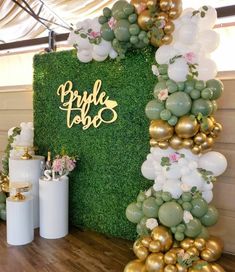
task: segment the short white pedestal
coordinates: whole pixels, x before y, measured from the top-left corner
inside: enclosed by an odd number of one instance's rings
[[[40,236],[49,239],[55,239],[65,237],[68,233],[68,208],[69,202],[68,198],[69,192],[69,181],[68,177],[64,177],[57,181],[45,181],[41,179],[39,181],[39,193],[40,215]]]
[[[42,175],[42,165],[44,161],[44,157],[40,156],[33,156],[33,159],[29,160],[15,159],[10,158],[9,161],[9,174],[10,182],[30,182],[32,185],[32,190],[31,194],[33,197],[33,212],[34,224],[34,228],[38,228],[39,226],[39,184],[38,180]]]
[[[8,197],[6,201],[7,217],[7,243],[11,245],[24,245],[29,243],[33,241],[34,236],[33,217],[33,198],[30,196],[26,196],[26,200],[16,201],[9,197]]]

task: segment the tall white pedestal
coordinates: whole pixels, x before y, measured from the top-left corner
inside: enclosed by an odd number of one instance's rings
[[[69,181],[68,177],[64,177],[57,181],[45,181],[41,179],[39,181],[39,192],[40,214],[40,236],[49,239],[55,239],[65,237],[68,233],[68,214],[69,198],[68,200],[69,192]]]
[[[14,200],[10,197],[8,197],[6,201],[7,217],[7,243],[11,245],[24,245],[29,243],[33,241],[34,236],[33,215],[33,198],[30,196],[26,196],[26,200],[16,201]]]
[[[34,228],[38,228],[39,226],[39,179],[42,175],[42,166],[44,162],[44,157],[42,156],[33,156],[33,159],[29,160],[15,159],[10,158],[9,161],[9,176],[10,182],[30,182],[32,185],[32,189],[31,194],[33,197],[33,216]]]

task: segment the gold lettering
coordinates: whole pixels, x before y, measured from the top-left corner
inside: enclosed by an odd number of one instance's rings
[[[82,95],[80,94],[78,90],[72,90],[73,86],[72,82],[68,81],[63,84],[61,84],[57,90],[57,95],[60,96],[60,100],[62,104],[59,108],[62,110],[67,112],[66,121],[67,119],[67,127],[70,128],[74,125],[82,124],[82,129],[85,130],[92,126],[96,128],[100,126],[103,122],[109,124],[114,122],[117,118],[117,112],[113,109],[118,105],[116,101],[109,100],[109,95],[108,97],[105,91],[101,91],[102,81],[97,79],[93,87],[93,92],[89,94],[87,91],[84,91]],[[96,106],[100,105],[103,106],[94,117],[89,116],[89,112],[92,105]],[[112,119],[108,120],[103,119],[102,114],[106,111],[111,111],[112,115]],[[73,113],[76,113],[75,117]]]

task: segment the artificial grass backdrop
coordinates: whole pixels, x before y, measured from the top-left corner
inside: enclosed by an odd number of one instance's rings
[[[39,153],[45,155],[49,149],[55,154],[60,152],[64,147],[69,155],[78,155],[80,159],[77,168],[70,177],[70,218],[73,225],[91,229],[110,235],[132,239],[136,236],[135,225],[130,223],[125,216],[125,210],[128,204],[136,199],[139,190],[148,188],[151,183],[142,177],[140,167],[149,152],[149,137],[148,132],[149,122],[145,115],[144,110],[147,103],[152,97],[153,88],[157,78],[151,73],[151,66],[154,62],[154,49],[148,48],[140,51],[132,51],[127,54],[126,59],[120,61],[110,60],[85,64],[78,61],[75,51],[69,51],[40,55],[36,55],[34,59],[34,111],[35,145],[39,147]],[[98,78],[102,80],[102,90],[106,91],[111,100],[117,101],[118,105],[115,109],[118,114],[118,119],[112,124],[102,123],[96,130],[93,126],[86,130],[82,130],[81,125],[76,125],[69,129],[66,125],[66,112],[59,109],[60,104],[60,97],[56,93],[59,86],[69,80],[73,82],[73,90],[86,91],[92,92],[93,85]],[[92,105],[91,113],[97,111],[96,107]]]

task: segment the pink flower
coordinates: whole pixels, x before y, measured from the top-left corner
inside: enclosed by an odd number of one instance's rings
[[[63,167],[64,169],[63,164],[63,160],[59,158],[57,160],[56,158],[53,162],[52,168],[55,172],[62,173],[63,171]]]
[[[187,62],[191,64],[195,63],[196,61],[196,54],[193,52],[189,52],[185,54],[184,57]]]
[[[165,89],[161,90],[158,94],[158,99],[161,101],[163,101],[167,99],[168,97],[168,89]]]
[[[94,38],[100,37],[101,33],[100,32],[92,31],[91,31],[89,35],[93,38],[96,39]]]
[[[140,4],[136,10],[137,12],[137,14],[139,14],[147,8],[147,4],[143,3],[140,3]]]
[[[116,25],[117,22],[114,17],[111,17],[109,21],[108,22],[109,27],[113,30]]]
[[[176,153],[174,153],[170,155],[169,156],[170,161],[174,163],[175,162],[176,162],[180,159],[180,155]]]

